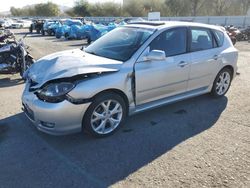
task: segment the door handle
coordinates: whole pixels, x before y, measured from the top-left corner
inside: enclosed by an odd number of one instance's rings
[[[182,67],[186,67],[184,66],[188,65],[188,63],[184,61],[181,61],[178,65],[178,66]]]

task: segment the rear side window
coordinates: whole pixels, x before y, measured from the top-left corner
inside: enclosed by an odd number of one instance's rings
[[[185,28],[176,28],[172,29],[165,31],[159,35],[151,42],[150,46],[150,50],[160,50],[165,51],[167,57],[172,56],[178,55],[186,53],[187,49],[187,29]]]
[[[213,38],[211,33],[210,30],[201,28],[192,28],[191,31],[191,51],[193,52],[198,51],[205,50],[213,48]]]
[[[220,31],[217,30],[213,30],[215,38],[216,38],[217,43],[218,47],[221,47],[223,45],[224,41],[224,33]]]

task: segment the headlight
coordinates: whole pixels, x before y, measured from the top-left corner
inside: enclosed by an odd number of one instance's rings
[[[60,102],[64,100],[65,99],[65,95],[71,91],[75,86],[73,83],[65,82],[61,82],[63,83],[53,83],[46,86],[39,92],[37,94],[38,97],[42,100],[49,102]]]

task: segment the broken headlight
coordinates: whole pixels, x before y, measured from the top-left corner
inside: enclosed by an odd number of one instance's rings
[[[56,102],[61,102],[66,99],[65,98],[66,94],[70,92],[75,86],[75,84],[67,82],[64,82],[60,83],[52,83],[44,87],[38,92],[37,93],[38,98],[47,102],[58,103]]]

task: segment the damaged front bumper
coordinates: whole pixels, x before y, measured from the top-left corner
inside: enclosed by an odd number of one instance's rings
[[[85,113],[90,104],[91,103],[78,104],[74,104],[66,100],[62,102],[58,103],[51,103],[45,102],[37,98],[37,97],[33,92],[29,92],[28,88],[30,88],[28,82],[24,91],[22,97],[23,110],[27,116],[37,128],[39,130],[46,133],[54,135],[62,135],[74,133],[82,131],[82,121]]]

